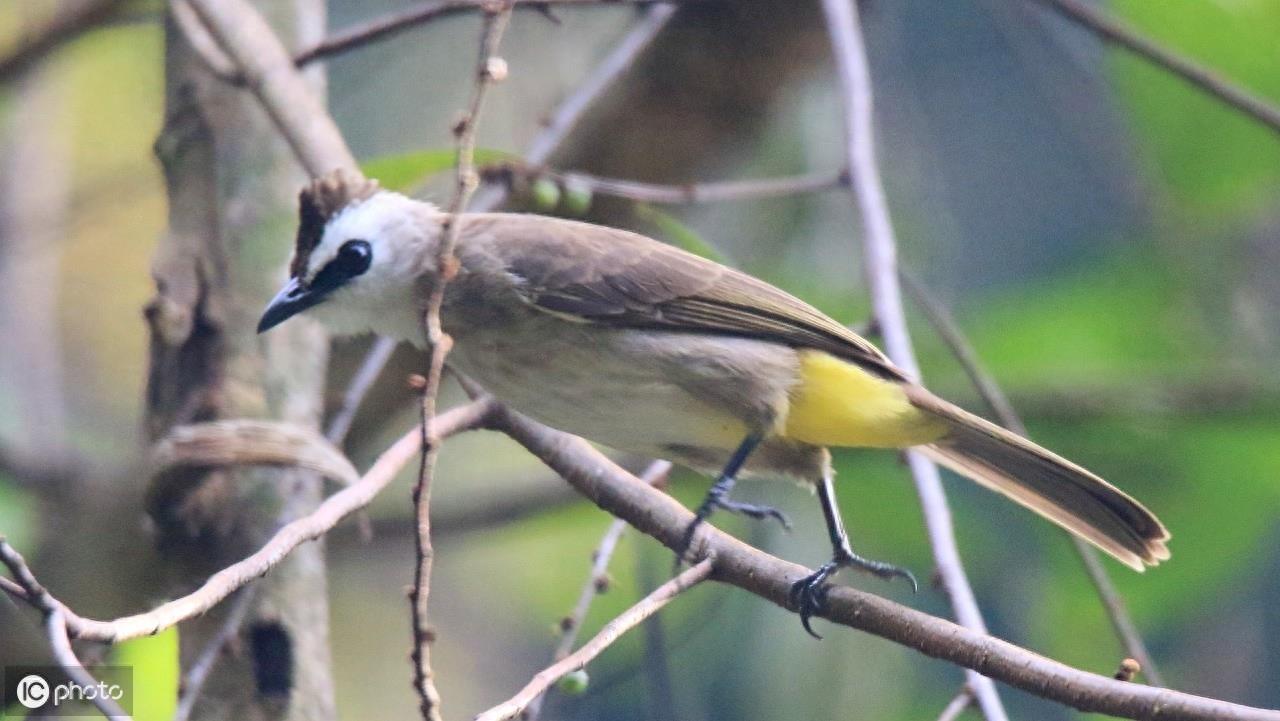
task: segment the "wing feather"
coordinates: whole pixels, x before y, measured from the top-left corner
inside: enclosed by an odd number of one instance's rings
[[[716,333],[767,340],[794,347],[819,349],[861,365],[882,377],[903,381],[903,375],[875,346],[805,302],[765,282],[712,261],[634,233],[544,216],[505,214],[479,214],[468,219],[466,236],[487,244],[490,252],[499,256],[509,273],[520,280],[519,292],[533,307],[558,315],[613,326]]]

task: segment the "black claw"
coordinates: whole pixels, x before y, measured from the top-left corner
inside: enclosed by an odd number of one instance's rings
[[[918,584],[914,575],[907,569],[890,564],[866,559],[851,553],[841,553],[831,561],[821,566],[813,573],[792,584],[789,593],[789,600],[799,613],[803,629],[815,638],[821,640],[821,636],[812,629],[810,619],[824,610],[830,588],[829,578],[841,568],[850,567],[865,571],[885,580],[900,577],[911,583],[914,592],[918,592]]]
[[[719,498],[715,498],[713,507],[733,513],[744,515],[757,520],[773,519],[780,523],[785,531],[791,531],[792,525],[788,517],[778,509],[769,506],[745,503]]]
[[[813,615],[821,613],[825,607],[829,586],[826,579],[839,567],[834,561],[822,566],[814,573],[795,582],[791,587],[789,594],[791,602],[796,608],[800,616],[803,627],[807,633],[820,641],[823,637],[813,630],[810,621]]]
[[[918,582],[913,573],[905,568],[884,562],[868,560],[854,554],[850,554],[834,561],[841,566],[855,568],[865,571],[885,580],[891,580],[896,577],[902,578],[911,584],[914,593],[918,593]]]
[[[786,531],[791,531],[792,525],[788,517],[779,510],[769,506],[745,503],[729,500],[714,486],[696,510],[694,520],[686,527],[676,558],[674,568],[678,571],[691,545],[698,527],[718,509],[747,516],[758,520],[773,519],[779,522]]]

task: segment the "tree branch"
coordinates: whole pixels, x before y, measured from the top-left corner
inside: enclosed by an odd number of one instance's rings
[[[676,8],[671,5],[656,5],[645,11],[642,17],[588,75],[578,87],[558,105],[541,131],[537,134],[524,153],[523,162],[532,165],[544,164],[564,141],[594,102],[634,63],[636,59],[651,43],[674,14]],[[357,375],[344,395],[344,401],[334,421],[355,414],[385,361],[379,362],[377,357],[385,353],[388,357],[397,344],[393,340],[380,336],[368,352]],[[476,212],[486,212],[498,208],[507,198],[508,188],[482,187],[473,198],[471,208]],[[363,388],[356,388],[357,380],[364,382],[366,368],[373,377]],[[292,132],[283,126],[281,132]],[[331,433],[338,426],[330,426]]]
[[[676,12],[676,7],[671,5],[655,5],[645,11],[642,17],[619,41],[576,88],[558,106],[524,152],[523,162],[537,167],[547,162],[576,126],[594,102],[623,74],[627,71],[667,24]],[[493,210],[503,203],[507,196],[507,189],[490,187],[482,188],[475,197],[473,207],[478,213]]]
[[[571,613],[562,620],[560,626],[562,633],[553,655],[553,660],[560,661],[566,658],[571,652],[594,599],[608,586],[608,568],[618,542],[628,525],[623,519],[614,518],[593,553],[590,573],[580,592],[579,597]],[[666,461],[653,461],[640,476],[643,481],[655,487],[665,484],[673,464]],[[546,698],[546,693],[541,693],[528,702],[521,721],[537,721]]]
[[[144,613],[108,621],[95,620],[77,615],[62,602],[49,596],[47,601],[65,614],[68,631],[76,638],[115,643],[153,634],[207,611],[240,588],[269,571],[300,544],[323,535],[349,514],[368,505],[376,496],[414,456],[420,447],[421,430],[415,427],[384,451],[358,482],[328,497],[311,513],[282,527],[260,549],[243,560],[214,574],[196,591]],[[495,405],[489,398],[483,398],[440,414],[431,425],[431,436],[442,439],[485,425]],[[35,579],[25,562],[4,540],[0,538],[0,561],[9,567],[25,592],[13,596],[39,607],[40,600],[30,590]],[[12,592],[11,584],[0,584],[1,589]]]
[[[445,16],[479,10],[493,0],[428,0],[375,18],[334,33],[320,43],[295,55],[294,62],[301,67],[318,60],[326,59],[380,40],[384,40],[412,28]],[[554,5],[578,6],[675,4],[681,0],[515,0],[515,7],[526,7],[542,11]]]
[[[379,336],[373,343],[350,382],[338,409],[331,418],[325,432],[326,439],[335,444],[341,444],[349,431],[363,399],[372,387],[395,351],[397,344],[393,339]]]
[[[506,162],[485,166],[480,169],[482,181],[501,184],[509,190],[517,184],[526,184],[542,179],[550,180],[562,186],[582,187],[595,194],[623,198],[639,202],[683,205],[716,202],[755,200],[806,194],[837,188],[848,185],[848,173],[819,172],[786,177],[694,183],[679,185],[659,184],[620,179],[600,177],[578,172],[563,172],[516,162]]]
[[[430,659],[431,634],[428,627],[428,605],[434,552],[431,541],[430,504],[432,482],[440,444],[428,432],[436,413],[436,404],[447,356],[452,346],[452,340],[442,327],[440,315],[447,286],[459,271],[459,262],[455,255],[461,216],[478,185],[478,177],[473,166],[479,115],[489,87],[506,78],[507,65],[497,52],[512,12],[514,0],[486,3],[472,99],[466,114],[455,130],[457,141],[456,183],[453,197],[442,225],[435,266],[437,273],[422,320],[430,350],[430,367],[423,387],[421,406],[421,460],[413,495],[416,522],[415,571],[410,597],[413,638],[413,686],[419,697],[421,713],[425,721],[441,721],[440,697],[434,683]]]
[[[923,653],[960,665],[1043,697],[1085,710],[1139,719],[1242,719],[1246,721],[1280,721],[1280,713],[1124,682],[1074,669],[1003,641],[849,587],[833,587],[822,615],[831,621],[870,632]],[[529,449],[592,501],[673,549],[683,544],[683,534],[694,515],[677,502],[625,472],[584,440],[547,428],[499,407],[492,409],[469,406],[486,428],[503,431]],[[696,559],[714,555],[717,564],[712,578],[743,588],[788,609],[790,584],[808,574],[808,569],[772,557],[704,524],[690,549]],[[611,77],[623,71],[638,50],[623,43],[609,58],[619,62],[592,75],[594,79]],[[544,137],[553,138],[571,127],[576,117],[568,100]],[[398,450],[401,465],[419,447],[417,431],[406,436],[383,456]],[[658,13],[672,8],[661,5],[650,10],[641,26],[651,37],[666,19]],[[308,142],[303,132],[282,121],[280,130],[291,137],[295,148]],[[117,628],[107,626],[103,638],[117,638]],[[359,483],[326,501],[357,491]],[[299,77],[281,73],[282,79],[300,83]],[[594,97],[586,83],[578,92]],[[271,95],[259,94],[264,103],[275,101]]]
[[[73,682],[82,689],[92,688],[98,683],[80,662],[72,647],[68,633],[67,620],[68,611],[42,586],[29,569],[24,558],[0,536],[0,562],[6,565],[14,575],[16,583],[5,584],[6,591],[10,585],[18,586],[22,592],[20,597],[41,611],[45,617],[46,634],[54,657],[61,668]],[[91,697],[96,708],[113,721],[131,719],[113,700],[100,694],[96,694]]]
[[[1020,435],[1030,438],[1027,428],[998,384],[984,368],[974,348],[947,309],[907,273],[901,273],[904,286],[973,383],[979,394],[989,406],[1000,424]],[[1102,563],[1096,550],[1073,534],[1066,533],[1082,562],[1117,636],[1128,654],[1137,660],[1150,683],[1161,687],[1165,684],[1119,592]]]
[[[256,595],[256,585],[249,584],[240,590],[217,634],[208,642],[183,676],[179,684],[179,696],[177,705],[171,721],[187,721],[191,716],[207,681],[215,665],[227,646],[236,638],[248,617]]]
[[[583,668],[625,633],[646,620],[683,592],[705,580],[710,576],[713,566],[712,558],[705,558],[656,589],[646,597],[610,622],[594,637],[580,649],[541,671],[518,693],[508,701],[477,716],[476,721],[505,721],[515,718],[560,679],[572,672]]]
[[[1054,12],[1103,39],[1142,58],[1276,132],[1280,132],[1280,108],[1228,80],[1219,73],[1201,65],[1163,46],[1093,6],[1077,0],[1035,0]]]
[[[864,266],[871,297],[874,318],[880,328],[888,356],[911,378],[919,381],[920,375],[905,319],[896,266],[896,241],[875,154],[871,79],[855,0],[822,0],[838,72],[845,115],[847,153],[853,193],[861,215]],[[985,633],[986,627],[966,575],[956,545],[950,511],[937,467],[916,451],[907,450],[906,457],[916,485],[938,573],[960,624],[975,631]],[[1005,721],[1007,717],[993,683],[976,673],[968,672],[968,684],[988,721]]]
[[[973,694],[969,688],[966,686],[946,705],[936,721],[956,721],[973,703]]]
[[[249,89],[256,96],[278,127],[290,129],[282,133],[309,174],[318,176],[339,168],[356,169],[357,165],[325,107],[292,70],[292,60],[261,15],[243,0],[186,0],[226,54],[238,67]]]
[[[81,0],[80,2],[66,3],[41,27],[25,33],[14,48],[0,58],[0,84],[8,83],[55,50],[105,21],[124,4],[126,0]]]
[[[1030,693],[1084,711],[1103,713],[1128,718],[1167,721],[1280,721],[1280,711],[1264,710],[1170,690],[1130,683],[1079,670],[988,635],[847,586],[833,586],[821,616],[833,622],[868,632],[930,656],[962,666]],[[678,502],[627,472],[583,439],[544,426],[500,406],[488,419],[487,427],[510,436],[559,474],[592,502],[676,551],[694,514]],[[707,524],[702,524],[689,550],[689,558],[715,558],[714,580],[736,586],[796,613],[790,598],[790,586],[810,571],[750,546]]]
[[[73,683],[83,691],[94,707],[111,721],[132,721],[131,717],[112,699],[104,694],[92,692],[100,684],[83,665],[75,653],[69,637],[65,615],[61,609],[52,606],[46,609],[45,625],[48,639],[54,658]]]

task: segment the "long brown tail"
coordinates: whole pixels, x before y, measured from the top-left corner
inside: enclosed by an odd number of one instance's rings
[[[1127,494],[1091,472],[1011,432],[940,399],[922,388],[910,387],[907,394],[915,406],[946,422],[951,430],[943,439],[920,449],[935,462],[1004,495],[1078,535],[1137,571],[1170,558],[1166,543],[1171,535],[1153,514]]]

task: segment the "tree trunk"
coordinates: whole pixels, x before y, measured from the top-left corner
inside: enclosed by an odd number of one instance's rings
[[[158,250],[153,269],[158,292],[145,310],[152,334],[147,395],[147,431],[154,441],[181,424],[225,418],[272,418],[316,427],[320,420],[328,342],[318,327],[303,318],[259,339],[254,330],[259,312],[281,282],[296,220],[296,194],[307,176],[251,94],[211,77],[169,17],[166,23],[166,122],[155,148],[164,166],[169,196],[169,229]],[[323,542],[314,542],[300,548],[256,585],[250,613],[207,681],[193,719],[329,719],[335,716],[328,635],[328,612]],[[259,546],[280,523],[311,511],[321,497],[321,480],[311,474],[274,470],[214,470],[175,473],[153,481],[148,504],[172,580],[171,593],[180,593]],[[324,4],[319,0],[261,1],[256,3],[285,43],[295,47],[317,41],[324,31]],[[225,624],[228,603],[180,626],[183,675]]]

